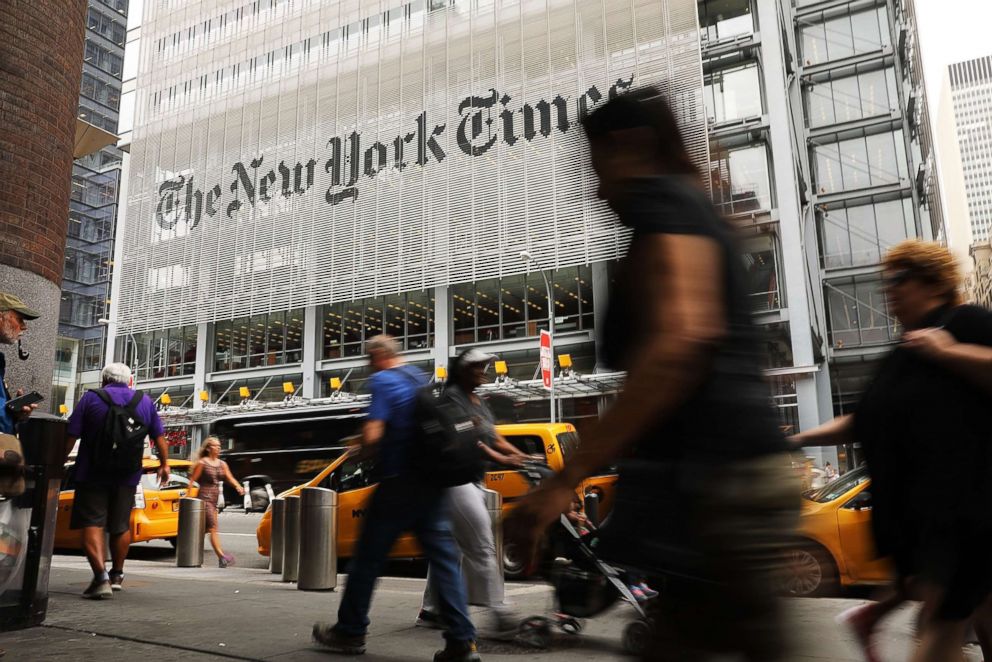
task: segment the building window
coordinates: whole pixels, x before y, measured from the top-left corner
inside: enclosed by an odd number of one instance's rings
[[[227,405],[238,405],[241,401],[240,388],[246,386],[249,390],[249,399],[259,402],[278,402],[284,400],[287,394],[283,391],[283,384],[289,382],[293,384],[295,390],[299,390],[302,382],[301,374],[287,374],[251,379],[237,380],[230,382],[214,383],[211,388],[213,394],[210,399],[214,404]]]
[[[214,328],[214,344],[215,350],[214,371],[222,371],[302,362],[304,309],[293,310],[259,314],[249,317],[217,322]]]
[[[726,121],[762,115],[763,110],[759,68],[755,61],[746,64],[716,71],[706,76],[704,92],[708,118],[710,122],[720,123]]]
[[[742,257],[745,268],[746,291],[751,311],[757,313],[781,309],[780,283],[777,254],[774,236],[769,233],[746,238],[742,244]]]
[[[548,328],[548,303],[547,288],[541,274],[534,273],[451,286],[450,290],[454,336],[453,344],[457,345],[534,336]],[[591,268],[586,266],[556,270],[550,277],[554,300],[556,332],[563,332],[593,329],[594,321]]]
[[[323,359],[332,359],[364,355],[366,341],[373,336],[385,333],[395,337],[404,350],[426,349],[433,346],[434,299],[431,291],[420,291],[343,303],[330,304],[323,307]]]
[[[906,153],[902,130],[856,138],[813,147],[816,170],[817,189],[820,194],[828,194],[843,191],[854,191],[866,188],[900,183],[908,178]]]
[[[768,210],[772,207],[767,147],[763,145],[759,145],[727,150],[715,145],[711,154],[711,185],[714,202],[718,209],[726,215]]]
[[[101,370],[103,366],[103,359],[104,341],[102,337],[90,338],[83,341],[82,348],[81,371],[86,371]]]
[[[706,41],[716,41],[741,35],[752,34],[754,30],[754,22],[750,0],[704,0],[699,3],[699,20],[702,39]]]
[[[830,338],[831,345],[836,349],[855,348],[890,343],[897,339],[900,331],[896,320],[888,313],[879,273],[871,275],[825,281],[824,286],[827,303]]]
[[[821,205],[816,209],[821,239],[821,254],[822,264],[825,269],[851,267],[878,264],[887,250],[904,239],[916,236],[912,199],[904,199],[850,207]]]
[[[870,117],[889,114],[899,108],[899,102],[894,69],[890,67],[883,69],[837,79],[811,83],[807,87],[808,120],[811,127],[817,127],[857,120]]]
[[[814,24],[804,25],[801,30],[803,60],[806,66],[810,66],[838,60],[860,54],[874,52],[891,45],[891,38],[887,10],[884,6],[878,8],[843,16]]]
[[[124,362],[130,366],[137,380],[155,379],[195,374],[197,340],[196,325],[118,336],[115,345],[115,360]]]

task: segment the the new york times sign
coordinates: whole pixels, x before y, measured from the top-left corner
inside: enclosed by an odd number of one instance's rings
[[[223,214],[232,219],[244,208],[267,203],[278,197],[287,198],[312,194],[319,161],[311,159],[304,163],[270,163],[263,155],[246,162],[233,163],[231,180],[227,184],[198,182],[193,175],[182,175],[165,181],[159,186],[155,220],[162,229],[170,230],[182,222],[193,230],[207,217]],[[549,138],[555,130],[562,133],[578,130],[577,123],[594,104],[622,93],[631,87],[633,80],[631,76],[600,88],[594,85],[576,98],[560,95],[515,107],[513,98],[494,89],[483,95],[467,97],[457,105],[457,124],[453,128],[456,148],[473,158],[484,155],[500,140],[510,147]],[[329,176],[329,185],[322,194],[327,205],[358,200],[362,178],[371,179],[389,169],[400,171],[413,166],[425,167],[448,158],[444,137],[451,129],[448,123],[435,124],[425,111],[410,121],[410,131],[385,141],[378,140],[368,143],[358,131],[330,138],[326,144],[327,154],[319,165]],[[574,113],[569,113],[569,105],[574,105]]]

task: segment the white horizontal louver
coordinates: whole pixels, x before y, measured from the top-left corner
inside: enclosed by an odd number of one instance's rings
[[[429,13],[423,3],[353,1],[287,3],[287,10],[225,28],[227,37],[161,66],[142,62],[138,80],[139,124],[134,131],[120,303],[121,327],[136,332],[523,273],[528,269],[517,254],[528,248],[544,268],[557,268],[619,257],[628,238],[595,194],[596,180],[589,168],[579,109],[604,103],[612,87],[659,85],[674,101],[693,159],[705,171],[708,161],[695,0],[642,0],[456,1]],[[153,5],[141,29],[151,42],[230,10],[235,4],[203,0],[180,11],[168,3]],[[164,87],[242,62],[238,79],[211,76],[168,108],[155,100]],[[469,155],[458,144],[460,128],[481,154]],[[357,163],[350,158],[353,133],[361,134]],[[339,147],[338,180],[327,168]],[[473,96],[480,100],[459,113],[459,104]],[[406,167],[398,169],[397,139]],[[251,72],[243,62],[262,60]]]

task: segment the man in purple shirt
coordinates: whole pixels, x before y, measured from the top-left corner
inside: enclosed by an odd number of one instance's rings
[[[69,419],[67,435],[67,454],[71,451],[77,439],[81,440],[76,459],[75,492],[70,527],[83,530],[83,548],[94,574],[94,579],[83,594],[84,598],[94,599],[111,598],[114,590],[121,590],[123,581],[123,565],[131,542],[130,517],[142,469],[129,475],[118,475],[92,463],[94,450],[101,439],[105,421],[110,408],[92,389],[83,395]],[[144,395],[134,411],[148,429],[148,436],[154,440],[160,462],[158,473],[161,482],[167,482],[169,477],[168,450],[161,421],[151,400]],[[129,367],[122,363],[112,363],[103,368],[101,376],[104,391],[116,405],[127,406],[137,393],[128,387],[132,375]],[[105,566],[104,529],[110,534],[112,568],[108,574]]]

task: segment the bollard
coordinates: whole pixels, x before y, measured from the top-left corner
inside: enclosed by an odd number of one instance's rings
[[[180,501],[179,518],[176,551],[176,567],[201,567],[203,563],[204,551],[205,519],[204,502],[196,498],[182,497]]]
[[[271,574],[281,574],[283,562],[283,535],[285,519],[285,511],[286,503],[283,498],[276,498],[271,503],[270,555],[270,564],[269,569]]]
[[[590,492],[585,495],[583,507],[586,517],[594,528],[600,526],[599,511],[599,495],[595,492]]]
[[[303,488],[301,492],[300,511],[299,559],[297,589],[302,590],[332,590],[336,588],[337,566],[336,534],[337,530],[337,492],[322,488]]]
[[[281,581],[286,582],[296,582],[298,577],[299,548],[300,512],[300,496],[295,496],[286,496],[285,518],[283,530],[283,553]]]
[[[496,556],[501,570],[503,567],[503,542],[502,519],[502,496],[499,492],[487,489],[483,489],[487,509],[491,518],[492,530],[496,551]],[[502,572],[499,577],[502,581]]]

